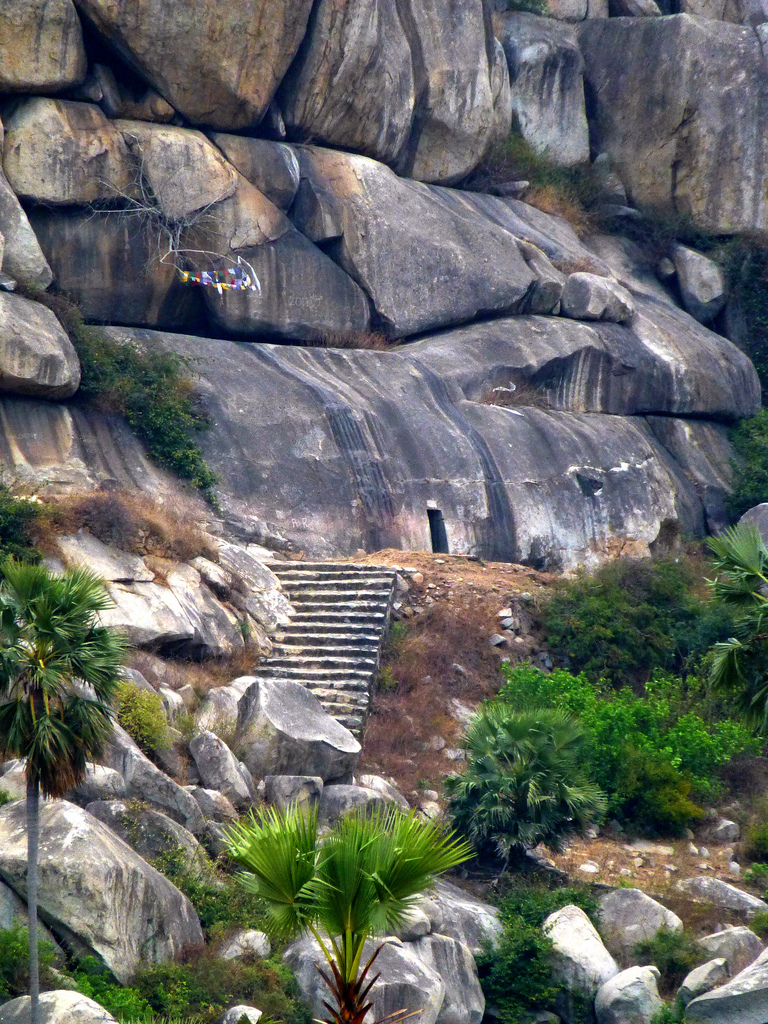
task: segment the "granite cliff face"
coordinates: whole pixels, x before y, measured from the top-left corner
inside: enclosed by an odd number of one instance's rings
[[[450,550],[553,567],[588,563],[621,551],[645,553],[677,533],[697,536],[723,527],[730,466],[726,426],[759,410],[761,389],[752,365],[715,319],[726,298],[722,275],[697,253],[676,259],[670,279],[625,237],[576,233],[567,222],[510,196],[462,187],[489,150],[513,131],[560,167],[594,161],[603,176],[604,199],[631,213],[633,203],[725,235],[765,227],[764,64],[760,15],[709,11],[661,16],[652,1],[629,10],[555,3],[550,19],[495,10],[490,0],[230,2],[224,20],[208,0],[61,0],[38,4],[9,0],[0,13],[0,95],[4,134],[0,211],[3,288],[0,297],[0,451],[6,480],[50,492],[111,485],[172,492],[178,485],[151,465],[122,421],[67,403],[79,384],[75,353],[52,313],[12,292],[14,285],[61,288],[115,340],[190,356],[211,426],[201,445],[216,474],[227,528],[244,537],[266,530],[319,557],[381,547],[429,548],[429,509],[443,512]],[[259,290],[222,292],[183,284],[177,271],[239,266],[258,277]],[[398,345],[387,350],[353,349],[372,331]]]

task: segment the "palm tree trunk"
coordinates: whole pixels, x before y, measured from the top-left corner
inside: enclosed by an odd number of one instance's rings
[[[38,933],[38,876],[39,810],[39,783],[37,779],[27,778],[26,805],[28,848],[27,888],[29,944],[31,1013],[30,1024],[40,1024],[39,982]]]

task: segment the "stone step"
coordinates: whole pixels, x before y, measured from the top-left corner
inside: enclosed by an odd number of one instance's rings
[[[300,664],[288,667],[272,668],[268,662],[264,662],[254,673],[255,678],[280,678],[303,682],[315,680],[319,681],[326,679],[332,680],[341,677],[346,680],[359,679],[366,681],[370,680],[372,672],[353,668],[345,669],[340,673],[338,669],[318,668],[306,668]]]
[[[307,657],[303,656],[299,658],[280,656],[276,657],[270,656],[268,663],[272,668],[279,668],[299,666],[303,669],[308,668],[320,668],[337,669],[342,672],[349,668],[364,670],[371,672],[375,671],[377,661],[364,655],[359,657],[330,656],[326,657]]]
[[[360,707],[363,708],[367,706],[368,700],[368,694],[360,691],[341,691],[335,688],[312,687],[311,691],[315,697],[325,705],[330,704],[345,706],[347,709]]]
[[[366,699],[370,696],[371,680],[368,680],[339,680],[334,682],[333,688],[328,690],[329,693],[338,692],[350,693],[360,695]],[[314,681],[309,684],[309,688],[314,694],[321,690],[326,691],[326,683],[323,681]]]
[[[329,645],[320,646],[314,645],[290,645],[281,643],[275,645],[269,660],[290,658],[294,661],[304,659],[314,660],[320,658],[333,658],[340,657],[344,658],[363,659],[369,661],[375,666],[378,661],[378,649],[374,647],[363,647],[355,645],[341,645],[337,646]]]
[[[376,574],[390,576],[393,580],[397,570],[384,566],[350,563],[318,562],[301,562],[289,563],[283,562],[272,562],[264,563],[280,578],[290,578],[300,573],[347,574]]]
[[[309,587],[344,591],[353,590],[362,587],[369,589],[376,589],[386,593],[391,592],[391,579],[384,577],[376,576],[366,577],[326,576],[306,575],[308,576],[295,579],[282,579],[281,583],[284,590],[289,591]]]
[[[388,605],[391,588],[371,588],[358,586],[346,589],[317,587],[313,584],[305,586],[284,588],[283,593],[293,603],[310,599],[332,601],[341,603],[364,600]]]
[[[346,611],[319,609],[303,609],[292,618],[292,624],[299,624],[310,623],[317,625],[326,623],[331,624],[336,623],[340,624],[351,623],[369,626],[377,626],[380,630],[384,625],[386,617],[384,612],[378,613],[355,611]]]
[[[277,642],[303,642],[307,639],[320,642],[332,642],[343,641],[379,645],[378,631],[365,623],[360,624],[352,623],[332,623],[318,624],[312,621],[298,623],[294,621],[278,635]]]
[[[304,611],[314,609],[324,610],[336,608],[340,610],[370,611],[377,613],[383,613],[386,609],[386,602],[375,599],[369,595],[351,595],[341,598],[337,595],[326,593],[291,596],[290,601],[294,608]]]

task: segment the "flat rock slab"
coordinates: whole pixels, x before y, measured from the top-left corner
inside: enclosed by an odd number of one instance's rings
[[[199,920],[187,898],[98,819],[66,801],[46,801],[41,804],[40,822],[39,895],[41,911],[49,922],[82,948],[96,953],[120,981],[126,984],[141,961],[153,963],[171,959],[186,946],[204,942]],[[21,895],[26,893],[27,859],[26,813],[23,804],[12,804],[0,810],[0,876]]]
[[[677,882],[677,888],[696,899],[713,903],[716,906],[742,912],[750,916],[756,913],[768,910],[768,903],[722,880],[705,876],[700,876]]]
[[[56,549],[68,566],[89,569],[107,582],[152,582],[156,576],[141,557],[109,546],[82,529],[75,534],[57,536],[55,540]]]
[[[117,1024],[114,1018],[100,1005],[93,1000],[76,992],[65,990],[45,992],[40,995],[41,1024]],[[0,1024],[31,1024],[31,1001],[29,996],[23,996],[0,1005]]]
[[[768,1018],[768,951],[764,951],[754,962],[724,985],[695,998],[686,1006],[686,1020],[697,1022],[711,1021],[720,1024],[760,1024]]]

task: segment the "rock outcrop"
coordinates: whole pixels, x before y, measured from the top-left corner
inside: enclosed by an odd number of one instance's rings
[[[681,931],[683,926],[679,917],[660,903],[638,889],[628,888],[612,890],[600,899],[600,930],[607,947],[613,954],[631,953],[637,943],[652,940],[660,930]]]
[[[40,1000],[41,1024],[117,1024],[114,1018],[105,1011],[103,1007],[93,1000],[76,992],[65,990],[42,992]],[[0,1005],[0,1024],[31,1024],[31,1001],[29,996],[22,996]]]
[[[0,92],[15,92],[26,93],[56,92],[80,83],[86,75],[86,59],[81,26],[72,0],[4,0],[0,16]]]
[[[0,391],[61,401],[72,396],[80,385],[80,365],[74,347],[54,315],[44,307],[20,296],[0,292]]]
[[[730,1022],[744,1024],[754,1024],[768,1014],[768,951],[764,951],[755,961],[725,984],[693,999],[686,1007],[686,1018],[692,1021],[704,1021]]]
[[[39,870],[39,900],[42,915],[74,945],[99,956],[119,980],[126,983],[141,962],[160,962],[171,958],[186,946],[204,941],[199,921],[188,899],[94,816],[65,801],[47,801],[41,807]],[[0,810],[0,876],[22,896],[26,894],[27,850],[26,820],[24,804],[12,804]]]
[[[571,904],[550,915],[542,928],[553,944],[553,976],[560,986],[556,1002],[556,1011],[569,1023],[577,1021],[579,1011],[584,1002],[591,1004],[600,989],[620,972],[618,967],[584,912]]]

